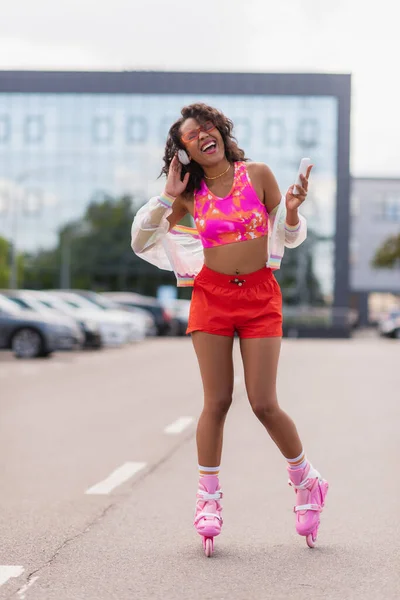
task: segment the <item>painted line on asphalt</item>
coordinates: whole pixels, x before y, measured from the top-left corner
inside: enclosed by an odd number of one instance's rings
[[[26,593],[30,587],[34,584],[37,579],[39,579],[39,576],[35,576],[37,577],[34,577],[17,592],[17,594],[20,600],[26,600]]]
[[[140,462],[126,462],[110,474],[109,477],[88,489],[84,494],[95,495],[104,495],[108,494],[118,486],[124,483],[140,471],[146,467],[146,463]]]
[[[0,565],[0,586],[1,586],[6,583],[9,579],[19,577],[24,571],[24,567],[20,566],[4,565]]]
[[[169,425],[164,429],[164,432],[171,435],[180,433],[185,429],[194,421],[194,417],[181,417]]]

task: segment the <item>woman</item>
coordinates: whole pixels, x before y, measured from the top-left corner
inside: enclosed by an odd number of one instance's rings
[[[132,224],[132,248],[140,256],[161,268],[174,270],[179,286],[194,285],[187,333],[191,334],[201,373],[204,390],[204,408],[197,425],[197,441],[199,472],[195,527],[202,536],[206,554],[212,554],[214,537],[220,533],[222,525],[219,478],[224,422],[232,401],[233,385],[232,349],[235,331],[239,336],[247,393],[252,409],[286,459],[290,483],[296,491],[296,529],[299,534],[306,536],[308,545],[313,547],[328,485],[308,461],[294,423],[278,404],[276,390],[276,376],[282,336],[282,296],[272,270],[279,268],[285,246],[296,247],[306,238],[306,221],[297,211],[307,196],[310,167],[300,186],[291,186],[283,198],[273,174],[266,164],[248,162],[232,136],[233,123],[217,110],[201,103],[182,108],[182,117],[170,128],[165,151],[163,172],[167,177],[164,193],[141,208]],[[196,225],[196,230],[176,226],[187,213],[191,214]]]

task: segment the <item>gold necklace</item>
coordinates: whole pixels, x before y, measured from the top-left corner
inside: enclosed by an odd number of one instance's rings
[[[204,177],[209,180],[213,180],[217,179],[221,177],[228,172],[228,171],[231,167],[231,164],[229,164],[227,169],[222,173],[214,177],[207,177],[205,174]]]

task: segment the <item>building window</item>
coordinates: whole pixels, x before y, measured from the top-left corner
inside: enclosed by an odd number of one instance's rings
[[[279,147],[283,146],[285,137],[285,129],[283,121],[280,119],[275,118],[271,119],[267,119],[265,126],[265,137],[266,145],[271,147]]]
[[[168,117],[163,117],[160,122],[159,126],[159,130],[160,142],[164,143],[165,144],[166,142],[169,130],[175,119]]]
[[[400,193],[392,192],[382,194],[379,200],[378,209],[378,215],[382,220],[394,222],[400,222]]]
[[[109,117],[95,117],[93,123],[93,127],[92,131],[93,135],[93,141],[97,143],[108,143],[112,141],[113,131],[113,126],[111,121]]]
[[[251,127],[250,123],[247,119],[241,118],[237,118],[239,119],[235,119],[234,129],[233,133],[237,140],[240,147],[245,146],[249,144],[251,140]]]
[[[142,117],[132,116],[127,119],[126,132],[126,136],[127,142],[131,144],[140,143],[145,143],[147,136],[147,123],[146,119]]]
[[[44,137],[44,120],[42,116],[29,116],[25,118],[24,127],[24,135],[26,143],[38,143],[42,141]]]
[[[297,142],[300,147],[305,148],[310,148],[314,147],[318,144],[319,138],[319,125],[317,120],[312,118],[303,118],[299,123],[297,133]]]
[[[0,143],[5,143],[9,140],[11,132],[11,126],[9,117],[6,115],[0,115]]]

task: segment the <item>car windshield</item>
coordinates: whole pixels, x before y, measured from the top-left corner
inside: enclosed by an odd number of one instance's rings
[[[29,309],[38,312],[42,313],[46,312],[46,310],[44,306],[39,302],[33,298],[25,296],[21,297],[17,296],[19,297],[12,297],[13,301],[17,302],[19,306],[20,306],[25,309]]]
[[[114,309],[120,310],[121,308],[117,303],[109,299],[103,297],[97,294],[93,295],[95,296],[90,296],[90,297],[86,299],[95,304],[95,306],[99,307],[104,310],[110,309]]]
[[[0,295],[0,311],[7,314],[12,315],[21,314],[22,310],[14,301],[9,299],[4,296]]]
[[[73,294],[67,295],[60,295],[61,299],[71,306],[77,309],[93,310],[101,310],[94,302],[89,301],[89,300],[78,295],[71,295]]]
[[[60,299],[52,296],[48,294],[45,296],[36,297],[35,299],[46,307],[58,312],[64,313],[71,314],[71,307]]]
[[[55,308],[47,301],[40,299],[38,302],[43,305],[43,306],[48,308],[52,310],[55,310]]]
[[[28,309],[30,308],[28,304],[25,301],[18,297],[9,297],[10,300],[15,303],[21,308],[24,309]]]

